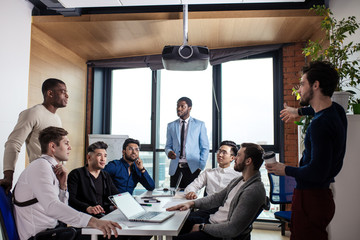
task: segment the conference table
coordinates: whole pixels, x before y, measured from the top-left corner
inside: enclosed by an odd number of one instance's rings
[[[177,236],[181,229],[191,210],[183,211],[174,211],[175,215],[161,223],[132,222],[128,221],[125,217],[120,210],[116,209],[110,213],[101,218],[101,219],[114,221],[119,223],[122,229],[117,231],[119,235],[144,236],[155,236],[159,239],[162,239],[164,235],[167,240],[171,240],[173,236]],[[166,208],[182,203],[186,201],[182,192],[178,192],[174,197],[157,197],[157,199],[161,201],[158,203],[148,203],[152,205],[143,207],[148,211],[166,211]],[[103,235],[102,231],[91,227],[87,227],[82,229],[82,235],[91,235],[91,240],[96,240],[98,235]],[[143,195],[135,196],[135,199],[140,203],[144,203]]]

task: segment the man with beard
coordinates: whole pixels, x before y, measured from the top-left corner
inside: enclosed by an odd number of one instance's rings
[[[292,204],[291,231],[291,235],[290,239],[294,240],[311,239],[328,239],[326,228],[335,214],[335,206],[331,189],[329,189],[330,183],[334,182],[334,178],[341,170],[346,147],[347,120],[344,109],[338,104],[331,101],[331,97],[336,87],[339,80],[339,76],[336,70],[330,63],[324,62],[313,62],[303,68],[303,75],[301,79],[299,92],[301,96],[300,104],[303,106],[311,105],[315,112],[315,115],[307,130],[305,138],[305,149],[299,167],[286,166],[281,163],[266,164],[267,172],[282,176],[286,175],[295,177],[297,185],[294,191]]]
[[[198,177],[199,173],[205,168],[209,152],[209,145],[205,123],[189,116],[192,108],[192,100],[186,97],[182,97],[177,102],[177,114],[179,119],[169,123],[167,127],[167,138],[165,148],[165,152],[168,158],[171,159],[169,168],[170,180],[170,186],[174,188],[181,172],[183,177],[179,187],[184,188],[191,183],[194,179]]]
[[[122,150],[123,157],[119,160],[114,160],[110,162],[105,166],[104,170],[109,173],[115,185],[120,193],[127,192],[132,194],[136,186],[139,182],[149,191],[154,190],[155,184],[153,180],[146,170],[143,165],[143,161],[139,157],[140,145],[139,141],[131,138],[125,140],[123,147],[123,152]]]
[[[5,146],[3,162],[4,179],[0,179],[0,184],[8,191],[12,188],[13,174],[15,170],[15,166],[23,143],[26,142],[26,149],[30,162],[31,162],[41,156],[41,147],[38,139],[40,131],[50,126],[61,127],[62,124],[60,118],[56,113],[57,109],[60,108],[66,107],[68,100],[68,94],[66,86],[64,82],[58,79],[53,78],[49,78],[42,83],[43,104],[38,104],[24,111],[19,114],[18,122],[9,136]]]
[[[113,210],[112,205],[108,197],[115,194],[119,193],[116,187],[113,183],[110,175],[103,170],[105,166],[107,158],[107,152],[106,150],[108,146],[105,142],[100,141],[92,144],[87,148],[87,157],[86,155],[87,162],[86,166],[72,170],[69,175],[68,178],[69,205],[75,209],[92,215],[99,218]]]
[[[179,236],[174,239],[192,240],[193,239],[199,240],[228,239],[233,239],[248,230],[249,226],[266,200],[266,195],[264,186],[261,180],[261,176],[259,170],[263,162],[262,156],[264,151],[259,145],[251,143],[243,143],[235,158],[235,163],[234,167],[235,171],[242,172],[242,176],[231,181],[228,186],[221,191],[195,201],[186,202],[167,209],[169,211],[179,210],[182,211],[192,208],[197,208],[201,210],[191,212],[181,231]],[[213,214],[207,214],[207,209],[220,208]]]

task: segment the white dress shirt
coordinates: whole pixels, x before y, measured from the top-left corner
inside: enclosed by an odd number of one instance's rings
[[[24,207],[19,207],[15,205],[15,216],[18,232],[21,240],[26,240],[43,230],[56,227],[58,220],[76,227],[86,227],[91,217],[90,215],[83,213],[77,211],[67,205],[68,199],[68,192],[60,189],[58,180],[52,169],[53,166],[57,165],[56,160],[47,155],[42,155],[41,157],[33,161],[21,174],[18,180],[14,194],[15,198],[18,202],[24,202],[37,197],[38,202],[32,205]]]
[[[232,201],[235,195],[244,183],[245,183],[244,180],[241,180],[229,193],[226,200],[224,205],[219,207],[218,211],[213,214],[210,215],[209,222],[213,224],[220,223],[227,221],[228,218],[231,201]]]
[[[198,177],[190,184],[185,188],[185,194],[192,192],[198,193],[203,187],[206,187],[206,193],[209,195],[219,191],[223,189],[228,185],[231,180],[242,175],[242,173],[235,171],[233,167],[229,166],[230,167],[224,168],[219,167],[211,169],[207,169],[200,173]]]
[[[185,151],[186,149],[185,144],[186,146],[186,141],[188,126],[189,121],[190,117],[188,117],[188,118],[184,120],[180,118],[179,117],[180,125],[180,129],[179,133],[181,134],[181,129],[183,124],[185,124],[184,133],[184,137],[183,150],[183,154],[182,158],[179,159],[179,162],[182,163],[187,163],[186,156],[186,151]],[[184,123],[182,122],[185,121]],[[181,137],[180,138],[181,140]],[[181,143],[180,144],[181,146]]]

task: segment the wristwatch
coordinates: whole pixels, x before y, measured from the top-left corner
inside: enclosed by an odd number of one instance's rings
[[[205,226],[205,223],[203,223],[199,225],[199,231],[203,231]]]

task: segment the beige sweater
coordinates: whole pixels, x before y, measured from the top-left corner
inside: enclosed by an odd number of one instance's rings
[[[20,113],[18,121],[13,131],[9,136],[7,141],[5,145],[3,164],[4,168],[3,171],[10,170],[14,171],[15,167],[18,157],[18,155],[24,142],[26,143],[26,148],[29,159],[30,162],[36,159],[41,156],[41,149],[40,144],[38,138],[40,131],[50,126],[62,127],[62,126],[60,117],[46,109],[42,104],[38,104]]]

